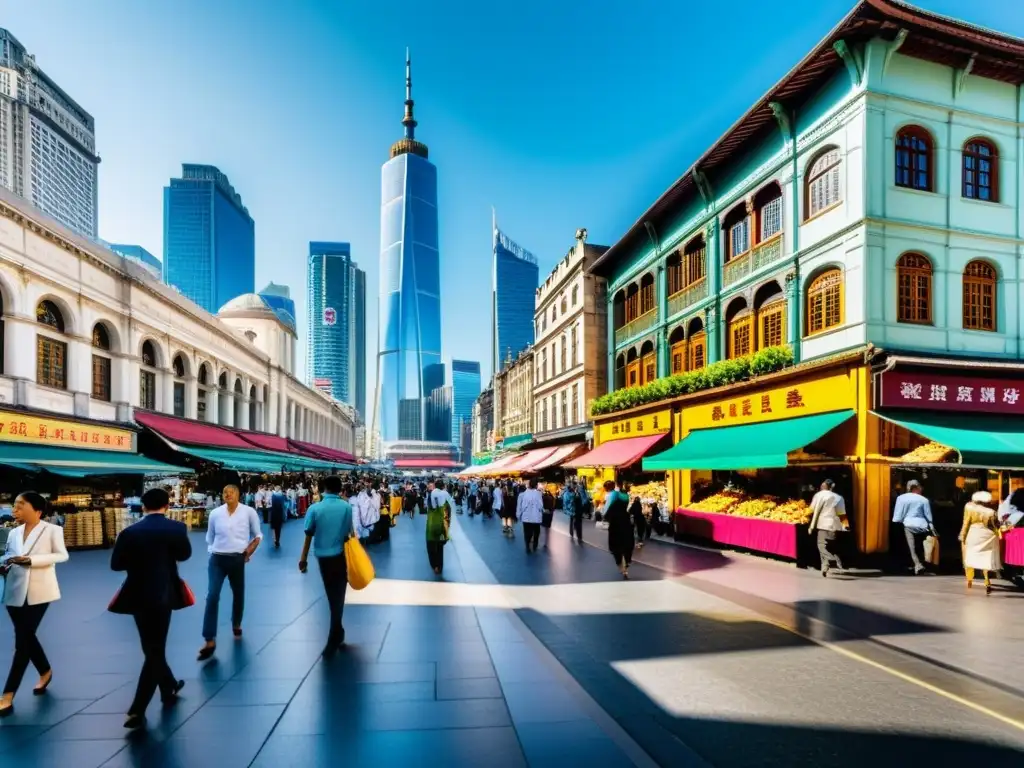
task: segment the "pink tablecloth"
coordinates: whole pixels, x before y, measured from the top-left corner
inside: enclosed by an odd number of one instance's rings
[[[799,526],[782,522],[722,514],[701,512],[685,509],[677,509],[675,523],[677,533],[746,549],[796,559]]]
[[[1016,528],[1006,533],[1004,537],[1005,542],[1004,557],[1005,564],[1009,565],[1024,566],[1024,529],[1020,528]]]

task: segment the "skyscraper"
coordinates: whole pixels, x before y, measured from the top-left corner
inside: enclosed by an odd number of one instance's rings
[[[416,140],[411,87],[411,66],[407,51],[404,137],[391,146],[390,159],[382,166],[379,345],[376,406],[382,438],[387,443],[399,440],[422,440],[425,430],[423,401],[431,395],[432,389],[443,384],[432,373],[441,362],[441,331],[436,167],[428,161],[428,146]]]
[[[534,342],[534,314],[535,294],[540,276],[535,256],[510,239],[493,224],[492,303],[492,370],[497,374],[508,359],[514,360],[525,349]]]
[[[208,311],[215,314],[225,303],[237,296],[255,291],[255,253],[254,222],[227,177],[212,165],[183,164],[181,178],[171,179],[164,192],[164,281]]]
[[[119,255],[142,266],[157,280],[162,280],[162,263],[155,256],[142,246],[133,244],[124,244],[104,243],[104,245]]]
[[[259,292],[259,295],[264,301],[284,323],[292,328],[297,329],[295,301],[290,297],[290,290],[288,286],[276,284],[272,282]]]
[[[95,152],[95,120],[36,65],[34,57],[6,29],[0,29],[0,185],[23,197],[47,214],[75,231],[93,238],[97,236],[98,204],[98,166],[100,159]]]
[[[461,461],[467,465],[470,461],[471,457],[465,448],[463,432],[467,427],[471,428],[474,404],[481,391],[481,374],[479,361],[452,360],[452,400],[451,441],[460,447]]]
[[[351,258],[350,244],[343,242],[314,242],[309,243],[307,279],[307,378],[310,385],[328,392],[337,399],[353,406],[365,420],[366,413],[365,296],[365,274]]]

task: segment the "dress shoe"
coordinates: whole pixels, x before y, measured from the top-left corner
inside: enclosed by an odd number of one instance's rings
[[[168,695],[160,697],[164,706],[171,706],[177,703],[179,699],[179,695],[185,684],[185,680],[177,680],[171,693]]]
[[[124,728],[131,730],[133,730],[145,727],[146,723],[146,719],[144,715],[141,715],[129,713],[124,722]]]

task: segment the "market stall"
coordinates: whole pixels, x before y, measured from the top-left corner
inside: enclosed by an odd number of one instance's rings
[[[603,483],[609,480],[636,484],[664,480],[664,474],[646,472],[639,463],[644,456],[657,450],[659,446],[668,442],[672,427],[672,410],[663,406],[655,409],[637,409],[624,415],[616,414],[617,418],[608,418],[596,421],[594,428],[594,448],[562,463],[563,470],[575,470],[578,479],[586,485],[597,509],[603,497]]]

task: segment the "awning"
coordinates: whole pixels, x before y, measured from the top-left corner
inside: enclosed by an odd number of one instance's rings
[[[123,474],[169,475],[194,473],[192,469],[168,464],[150,459],[137,453],[66,448],[62,447],[5,443],[0,445],[0,463],[27,471],[35,472],[46,470],[56,474],[74,477]]]
[[[327,462],[298,456],[253,450],[240,450],[191,446],[180,446],[178,450],[204,460],[220,464],[227,469],[245,472],[279,473],[283,471],[329,471],[333,469],[350,469],[350,466]]]
[[[644,455],[649,449],[663,438],[665,434],[659,434],[615,440],[604,443],[585,454],[563,464],[564,468],[598,467],[625,467],[634,463]]]
[[[784,467],[788,465],[788,454],[812,443],[853,416],[856,411],[845,410],[836,412],[736,426],[696,430],[668,450],[644,460],[643,471],[698,470],[729,470]]]
[[[354,455],[344,451],[290,438],[289,437],[288,443],[298,450],[304,451],[324,460],[333,461],[338,461],[353,464],[357,461]]]
[[[513,453],[499,458],[487,465],[471,467],[473,475],[485,476],[492,474],[499,474],[504,471],[508,465],[524,455],[521,453]]]
[[[585,443],[579,442],[557,447],[552,453],[537,463],[533,465],[532,471],[540,471],[549,468],[558,466],[585,447]]]
[[[874,415],[957,451],[960,456],[959,463],[977,466],[1002,467],[1024,467],[1024,427],[1013,417],[977,415],[947,415],[936,413],[908,412],[904,411],[884,412],[873,411]]]
[[[393,464],[395,468],[404,469],[455,469],[463,466],[462,463],[450,459],[432,458],[424,458],[422,459],[398,459],[394,460]]]
[[[502,468],[502,471],[509,473],[516,473],[531,472],[535,470],[537,464],[547,458],[554,452],[555,448],[547,447],[549,448],[534,449],[521,454]]]
[[[134,413],[134,418],[136,422],[159,433],[172,442],[224,448],[252,449],[253,445],[231,430],[216,425],[164,415],[136,409]]]

